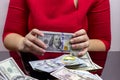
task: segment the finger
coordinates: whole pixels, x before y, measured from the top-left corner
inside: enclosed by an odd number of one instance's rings
[[[35,44],[40,47],[46,49],[47,47],[44,42],[39,39],[35,36],[31,35],[30,35],[26,37],[28,38],[27,39]]]
[[[36,36],[37,35],[44,36],[43,32],[37,29],[32,29],[34,30],[31,30],[30,34],[31,32],[31,34]]]
[[[75,37],[86,34],[86,31],[83,29],[82,29],[78,31],[73,34],[73,37]]]
[[[24,52],[28,52],[32,53],[36,55],[43,55],[45,53],[41,52],[38,52],[34,50],[32,50],[28,47],[27,46],[24,48]]]
[[[39,47],[28,40],[26,39],[24,42],[25,46],[28,48],[29,48],[30,51],[35,52],[41,53],[45,53],[45,50],[43,48]]]
[[[72,45],[72,49],[82,49],[89,46],[89,41],[87,41],[85,42],[73,44]]]
[[[70,43],[79,43],[84,42],[90,39],[88,37],[87,35],[83,35],[81,36],[75,37],[70,40]]]
[[[78,54],[78,57],[84,56],[87,52],[88,50],[88,48],[86,48],[82,49]]]

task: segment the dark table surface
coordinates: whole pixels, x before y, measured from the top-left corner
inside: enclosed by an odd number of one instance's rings
[[[106,64],[101,77],[104,79],[102,80],[120,80],[120,51],[110,51],[108,54]]]

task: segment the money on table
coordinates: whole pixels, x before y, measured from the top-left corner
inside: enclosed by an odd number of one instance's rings
[[[70,69],[79,70],[89,70],[87,71],[101,69],[101,67],[100,67],[96,64],[93,62],[92,61],[89,56],[89,55],[86,54],[86,56],[81,58],[78,58],[78,57],[67,54],[63,54],[63,55],[56,58],[51,59],[37,60],[33,61],[29,61],[29,63],[34,70],[48,72],[49,73],[54,71],[61,67],[65,67]]]
[[[52,59],[41,60],[31,61],[29,62],[31,66],[34,70],[37,70],[47,72],[49,73],[56,70],[61,67],[65,67],[63,66],[68,67],[69,66],[70,67],[79,66],[80,65],[84,67],[87,67],[87,63],[80,59],[74,56],[66,55],[66,54],[59,57]],[[70,59],[70,57],[72,58],[74,59]],[[69,56],[69,60],[68,58]]]

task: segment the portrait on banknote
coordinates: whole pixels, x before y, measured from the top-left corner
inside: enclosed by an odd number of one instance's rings
[[[48,45],[49,45],[47,49],[47,50],[52,51],[50,50],[57,51],[62,51],[62,44],[63,46],[61,39],[61,35],[57,34],[53,34],[51,37]]]

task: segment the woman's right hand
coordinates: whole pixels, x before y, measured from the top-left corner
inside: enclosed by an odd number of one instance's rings
[[[37,38],[38,34],[40,36],[44,36],[44,34],[40,31],[38,29],[34,29],[30,31],[25,37],[21,38],[21,39],[18,44],[18,50],[24,52],[30,52],[35,54],[42,55],[46,52],[45,50],[47,47],[44,42]]]

